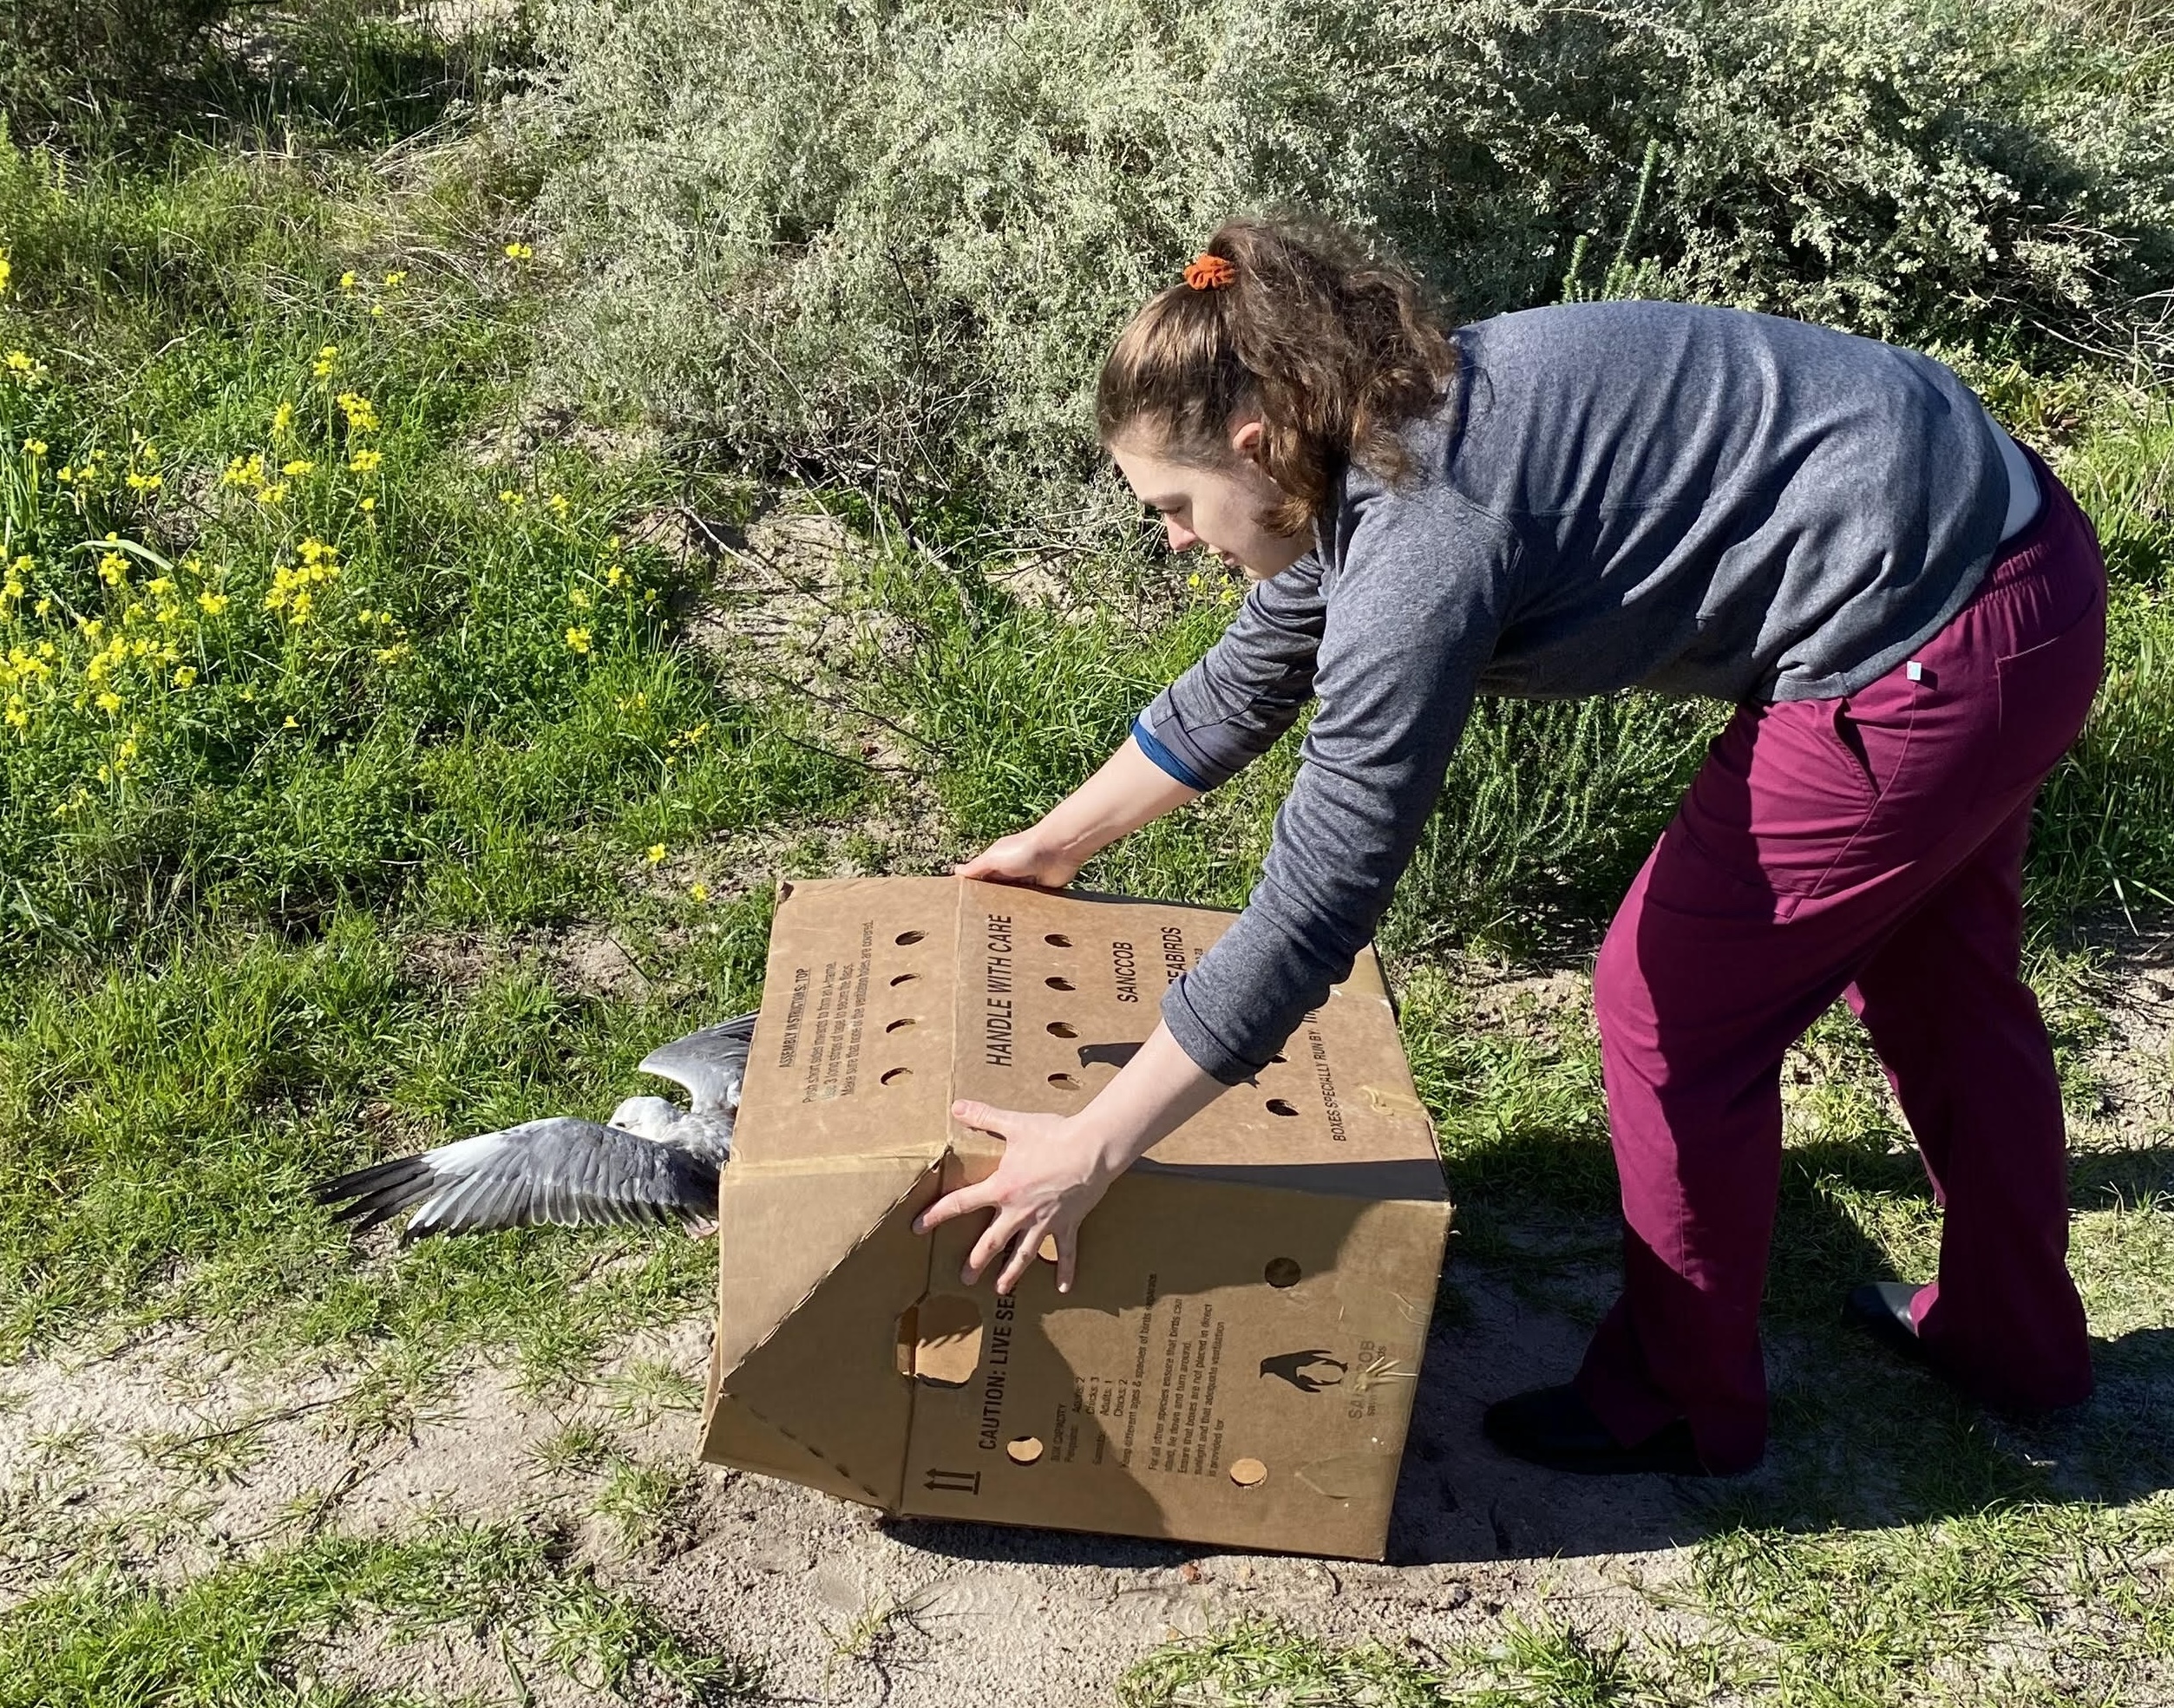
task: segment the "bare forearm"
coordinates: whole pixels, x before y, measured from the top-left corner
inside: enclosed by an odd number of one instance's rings
[[[1173,778],[1143,753],[1130,736],[1095,775],[1046,815],[1036,828],[1037,834],[1078,865],[1124,835],[1177,807],[1196,799],[1199,793]]]
[[[1122,1172],[1194,1115],[1208,1105],[1226,1088],[1195,1064],[1161,1022],[1132,1059],[1074,1119],[1081,1136],[1091,1146],[1101,1170],[1110,1178]]]

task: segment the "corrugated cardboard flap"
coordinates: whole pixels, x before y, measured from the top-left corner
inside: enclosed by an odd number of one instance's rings
[[[865,1158],[861,1168],[827,1169],[820,1188],[827,1227],[855,1219],[867,1231],[806,1290],[780,1307],[775,1296],[756,1308],[770,1325],[751,1345],[736,1345],[721,1332],[713,1359],[710,1401],[703,1449],[704,1458],[789,1476],[848,1498],[895,1507],[911,1419],[912,1384],[897,1370],[899,1317],[927,1291],[930,1242],[912,1231],[911,1220],[938,1195],[943,1163],[940,1156]],[[727,1172],[726,1220],[749,1254],[807,1251],[812,1183],[802,1169]],[[747,1299],[735,1311],[727,1275],[725,1314],[748,1321]],[[856,1204],[874,1212],[855,1217]]]

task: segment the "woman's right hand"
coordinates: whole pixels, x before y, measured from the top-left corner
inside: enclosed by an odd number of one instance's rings
[[[999,839],[978,854],[953,867],[954,874],[966,879],[1034,886],[1052,890],[1064,888],[1076,875],[1083,861],[1061,847],[1038,826]]]
[[[1197,797],[1199,791],[1177,781],[1143,753],[1134,738],[1130,736],[1096,774],[1031,827],[999,839],[971,860],[953,867],[954,874],[964,878],[1061,889],[1070,883],[1087,860],[1123,836],[1169,810]]]

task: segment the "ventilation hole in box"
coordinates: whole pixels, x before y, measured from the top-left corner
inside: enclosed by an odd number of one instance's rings
[[[1044,981],[1049,988],[1062,991],[1073,991],[1077,987],[1072,982],[1061,977],[1051,976]]]
[[[910,972],[906,972],[895,976],[889,981],[891,985],[894,987],[913,981],[920,975]]]
[[[1280,1054],[1276,1054],[1270,1058],[1270,1064],[1282,1064],[1287,1063],[1287,1057]]]
[[[884,1085],[891,1085],[907,1080],[911,1076],[911,1070],[905,1067],[900,1067],[887,1071],[881,1076],[880,1083]]]
[[[1053,1235],[1045,1235],[1036,1248],[1038,1260],[1053,1264],[1058,1260],[1059,1253]]]
[[[1282,1098],[1273,1098],[1267,1101],[1266,1107],[1269,1112],[1280,1116],[1293,1117],[1298,1115],[1298,1109],[1287,1100]]]
[[[1229,1469],[1230,1479],[1241,1487],[1251,1488],[1258,1485],[1266,1480],[1268,1473],[1266,1464],[1256,1458],[1242,1457],[1234,1462]]]
[[[886,1033],[895,1033],[913,1027],[917,1023],[913,1018],[902,1018],[887,1024],[885,1029]]]
[[[930,1294],[903,1312],[897,1324],[897,1367],[900,1374],[935,1387],[962,1388],[972,1380],[982,1355],[983,1324],[979,1307],[974,1300],[957,1294]]]
[[[1065,1022],[1058,1021],[1048,1024],[1046,1030],[1051,1036],[1066,1039],[1076,1038],[1078,1035],[1077,1028]]]
[[[909,946],[924,940],[925,933],[919,930],[910,930],[898,934],[894,939],[895,943],[901,946]]]
[[[1302,1272],[1300,1266],[1295,1260],[1287,1257],[1279,1257],[1270,1260],[1264,1268],[1264,1279],[1272,1288],[1285,1289],[1294,1286],[1301,1278]]]
[[[1006,1444],[1005,1452],[1012,1462],[1023,1465],[1029,1465],[1038,1462],[1044,1453],[1044,1446],[1041,1440],[1030,1435],[1012,1439]]]
[[[1081,1089],[1081,1083],[1076,1076],[1068,1073],[1059,1072],[1048,1076],[1048,1083],[1056,1087],[1069,1091],[1076,1091]]]
[[[1072,946],[1072,939],[1064,934],[1052,933],[1045,935],[1044,942],[1053,946],[1068,948]]]

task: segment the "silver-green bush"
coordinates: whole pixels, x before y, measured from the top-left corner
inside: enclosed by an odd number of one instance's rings
[[[566,383],[677,422],[743,460],[907,492],[976,490],[1011,515],[1051,514],[1090,459],[1085,385],[1114,327],[1230,211],[1302,204],[1379,232],[1470,314],[1624,286],[1762,307],[1903,339],[1998,345],[2128,337],[2127,305],[2174,274],[2174,41],[2033,0],[547,0],[538,13],[547,70],[520,114],[549,166],[541,215],[561,243],[573,299],[552,353]],[[1654,165],[1635,232],[1625,228],[1648,147]]]

